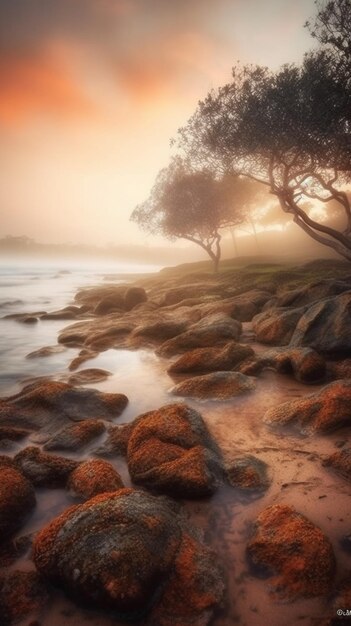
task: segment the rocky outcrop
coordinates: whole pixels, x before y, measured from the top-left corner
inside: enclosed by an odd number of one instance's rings
[[[86,606],[114,609],[115,618],[129,621],[142,620],[146,625],[171,626],[206,626],[214,609],[222,599],[223,585],[215,555],[202,544],[197,532],[189,526],[175,504],[169,500],[129,489],[97,496],[81,505],[72,507],[54,520],[36,536],[33,549],[33,559],[39,572]]]
[[[80,464],[77,461],[59,456],[53,455],[43,452],[38,447],[30,446],[18,453],[15,458],[16,463],[23,475],[37,487],[58,488],[65,488],[70,473]]]
[[[291,346],[307,346],[325,354],[351,355],[351,335],[350,331],[351,319],[351,290],[338,296],[322,300],[310,307],[300,319],[292,336],[291,341]]]
[[[264,417],[264,422],[272,426],[290,426],[305,434],[322,433],[326,433],[351,424],[351,381],[347,380],[341,380],[329,384],[313,395],[284,403],[267,411]]]
[[[43,446],[45,450],[58,450],[75,451],[83,448],[105,431],[105,426],[103,422],[99,420],[87,420],[65,427],[47,441]]]
[[[169,374],[188,373],[194,373],[210,371],[221,371],[232,370],[238,364],[245,359],[254,356],[254,351],[248,346],[239,344],[236,342],[230,341],[222,347],[200,348],[187,352],[172,363],[168,370]]]
[[[328,593],[332,585],[335,571],[335,558],[331,544],[321,530],[305,517],[290,506],[279,504],[268,507],[258,517],[254,525],[253,534],[247,546],[247,553],[254,572],[268,578],[272,594],[280,598],[292,600],[317,596]]]
[[[70,474],[67,486],[70,491],[75,495],[85,499],[88,499],[96,495],[107,492],[112,492],[120,489],[124,487],[123,481],[118,473],[111,464],[106,461],[97,459],[92,459],[82,463]]]
[[[176,385],[171,390],[171,394],[179,396],[201,399],[220,400],[226,400],[248,392],[254,390],[256,385],[255,379],[238,372],[234,372],[220,371],[188,379]]]
[[[154,411],[149,412],[137,418],[129,438],[127,453],[128,467],[133,482],[144,487],[170,495],[185,498],[199,497],[208,495],[214,492],[222,480],[222,471],[220,455],[218,450],[211,438],[200,414],[184,404],[171,404]]]
[[[185,332],[167,341],[160,346],[158,353],[162,356],[168,357],[180,353],[196,348],[202,347],[221,346],[231,340],[237,341],[241,333],[241,323],[223,314],[215,314],[204,318],[194,324]]]
[[[23,524],[27,516],[30,514],[36,503],[35,493],[32,485],[14,465],[11,461],[7,462],[5,456],[5,460],[0,459],[0,542],[14,534]]]

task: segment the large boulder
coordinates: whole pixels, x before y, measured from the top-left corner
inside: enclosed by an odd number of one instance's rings
[[[193,373],[211,371],[224,371],[234,369],[236,365],[245,359],[254,355],[254,352],[251,347],[231,341],[221,347],[198,348],[187,352],[181,356],[168,368],[168,372],[172,374],[185,373]]]
[[[111,464],[106,461],[98,459],[90,459],[80,464],[70,475],[67,486],[75,495],[88,499],[101,493],[116,491],[124,487],[123,481],[118,473]]]
[[[6,459],[0,461],[0,542],[12,535],[22,526],[26,518],[35,506],[36,500],[33,486],[24,476],[21,472],[16,469],[12,462],[7,462]]]
[[[121,394],[105,393],[92,389],[76,388],[66,383],[40,379],[37,381],[24,387],[18,394],[4,399],[0,406],[0,425],[14,425],[19,426],[24,425],[50,432],[54,432],[73,421],[79,421],[89,419],[100,418],[111,420],[121,414],[128,402],[127,396]]]
[[[200,414],[184,404],[171,404],[138,417],[128,440],[127,458],[129,471],[132,479],[135,483],[160,492],[179,497],[199,497],[208,495],[214,492],[222,479],[222,471],[220,453],[211,438]]]
[[[172,395],[201,399],[222,400],[226,400],[248,392],[254,390],[256,386],[256,382],[254,378],[245,375],[240,372],[220,371],[188,379],[174,386],[171,390]]]
[[[294,600],[305,597],[313,597],[329,593],[333,581],[335,570],[335,559],[331,543],[319,528],[292,507],[281,504],[268,507],[258,517],[254,525],[253,534],[247,545],[247,553],[254,571],[268,578],[273,595],[283,599]]]
[[[86,606],[113,609],[115,618],[125,621],[143,620],[144,625],[173,626],[205,626],[210,620],[213,610],[220,603],[223,593],[223,584],[215,555],[202,544],[198,534],[187,522],[175,503],[163,497],[155,497],[139,491],[125,489],[112,493],[99,495],[83,504],[70,508],[39,532],[35,540],[33,550],[33,560],[39,572]]]
[[[289,401],[278,406],[268,410],[264,416],[264,422],[272,426],[291,426],[304,434],[320,433],[323,434],[351,424],[351,380],[338,380],[324,387],[315,394],[300,399]]]
[[[351,355],[351,290],[338,296],[326,299],[319,302],[310,307],[300,319],[292,336],[291,341],[291,346],[308,346],[315,349],[319,352],[328,354]]]
[[[220,313],[211,315],[202,319],[194,324],[185,332],[167,341],[160,346],[158,353],[162,356],[167,357],[190,350],[194,348],[202,347],[221,346],[231,340],[238,341],[242,327],[240,322],[229,317],[229,316]]]
[[[253,318],[252,325],[254,331],[259,342],[272,345],[288,345],[292,337],[298,322],[306,310],[306,307],[289,309],[283,308],[272,308],[264,311]]]
[[[71,472],[78,466],[78,462],[72,459],[68,459],[60,456],[52,455],[41,451],[38,447],[31,446],[24,449],[15,456],[15,461],[23,475],[31,481],[36,487],[59,488],[64,488]]]
[[[127,289],[124,296],[124,305],[127,311],[128,311],[141,304],[147,301],[147,295],[145,289],[141,287],[132,286]]]

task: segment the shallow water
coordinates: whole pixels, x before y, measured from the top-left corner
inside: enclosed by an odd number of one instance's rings
[[[245,557],[245,547],[252,523],[262,509],[274,503],[286,503],[294,506],[320,527],[332,541],[338,564],[338,578],[351,566],[351,556],[340,549],[340,538],[351,533],[351,494],[347,483],[320,466],[322,457],[336,450],[335,444],[349,437],[350,428],[326,437],[300,437],[288,432],[272,431],[261,422],[267,408],[291,398],[301,397],[319,388],[302,385],[285,376],[267,370],[258,381],[256,391],[227,402],[187,402],[201,412],[210,430],[228,459],[239,451],[245,454],[252,454],[268,463],[272,484],[262,497],[254,499],[228,488],[221,489],[209,500],[184,503],[191,517],[204,531],[207,541],[215,548],[226,571],[228,590],[226,605],[213,619],[212,626],[294,626],[298,624],[309,626],[312,617],[319,618],[328,610],[328,600],[319,598],[291,603],[279,603],[270,597],[267,581],[251,576]],[[165,371],[167,361],[159,358],[151,351],[108,350],[78,368],[97,367],[109,370],[113,374],[105,381],[91,386],[103,391],[125,393],[131,401],[117,423],[129,422],[140,413],[177,400],[168,392],[174,383]],[[26,354],[45,345],[54,345],[59,330],[71,322],[43,321],[29,326],[8,320],[0,320],[2,373],[0,381],[2,396],[17,391],[27,377],[54,374],[58,377],[67,374],[67,366],[77,351],[72,349],[43,358],[25,359]],[[46,299],[44,310],[55,310],[70,303],[78,286],[96,283],[102,278],[102,271],[80,269],[69,274],[44,273],[6,274],[7,286],[1,295],[4,313],[34,310]],[[108,615],[79,608],[57,590],[41,619],[42,626],[84,626],[119,626],[117,620]],[[38,490],[38,506],[19,535],[35,532],[74,501],[64,490]],[[127,469],[122,459],[112,460],[126,484],[130,484]],[[33,567],[28,554],[12,568]],[[86,458],[99,442],[94,441],[78,458]],[[35,290],[28,286],[32,276],[37,276]],[[20,304],[3,304],[12,300],[24,301]],[[245,335],[250,342],[249,326]],[[11,454],[18,450],[17,443]]]

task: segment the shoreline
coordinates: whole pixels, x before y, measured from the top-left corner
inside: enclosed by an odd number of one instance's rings
[[[351,378],[347,354],[314,350],[319,357],[309,354],[301,360],[289,353],[289,341],[276,348],[272,338],[295,330],[299,320],[282,321],[281,308],[288,312],[299,309],[300,320],[316,302],[332,299],[334,304],[348,293],[348,271],[340,271],[340,279],[335,279],[335,264],[327,262],[319,265],[315,262],[314,266],[300,269],[263,266],[242,270],[240,278],[229,270],[217,276],[201,275],[155,276],[137,278],[128,292],[133,304],[124,309],[128,290],[125,285],[106,285],[84,289],[77,294],[74,307],[79,311],[62,310],[55,316],[64,321],[62,315],[73,314],[60,334],[58,346],[87,352],[69,375],[91,369],[103,371],[101,364],[108,357],[112,366],[119,353],[135,355],[134,366],[125,361],[131,382],[127,394],[131,406],[130,421],[143,412],[133,396],[141,397],[152,390],[147,410],[157,410],[166,404],[183,402],[202,416],[211,436],[219,447],[225,468],[232,467],[238,456],[253,456],[267,465],[270,482],[262,489],[230,484],[219,484],[210,499],[180,499],[191,520],[203,529],[206,541],[215,549],[226,569],[227,585],[227,609],[221,609],[210,623],[216,626],[228,626],[238,622],[244,626],[257,626],[269,618],[272,626],[292,623],[303,610],[306,617],[300,621],[307,626],[325,614],[324,598],[299,599],[284,607],[270,597],[266,582],[257,578],[247,565],[245,552],[253,522],[262,510],[274,504],[291,504],[318,526],[332,542],[338,561],[338,581],[349,566],[347,553],[340,548],[339,543],[343,535],[347,536],[351,523],[346,504],[351,495],[347,481],[323,466],[321,461],[345,447],[349,430],[339,430],[334,423],[334,434],[324,434],[316,421],[314,434],[302,434],[281,424],[277,430],[262,423],[263,415],[285,401],[297,402],[324,389],[337,380]],[[79,461],[96,458],[95,451],[109,443],[110,451],[105,457],[129,485],[127,462],[118,453],[125,409],[117,420],[104,419],[105,434],[72,452],[63,450],[53,453]],[[121,372],[117,371],[99,381],[94,378],[72,387],[83,391],[92,386],[97,394],[123,394]],[[29,446],[46,447],[48,413],[43,414],[44,421],[35,435],[23,440]],[[37,511],[34,531],[68,506],[71,496],[63,491],[61,505],[43,518]],[[22,408],[28,419],[34,418],[25,395],[20,393]],[[84,611],[75,607],[76,624],[85,624]],[[110,618],[99,613],[96,624],[105,626]],[[18,566],[27,568],[31,557],[28,552]],[[143,351],[151,357],[137,370]],[[340,281],[340,292],[330,296],[329,290]],[[245,389],[246,379],[255,380],[255,389]],[[165,370],[176,365],[184,370],[168,374]],[[258,317],[265,314],[273,322],[270,327]],[[237,362],[238,344],[246,348]],[[243,387],[233,395],[234,380]],[[52,419],[59,399],[53,396]],[[51,437],[60,430],[54,419]],[[47,492],[42,495],[36,487],[37,499],[47,498]],[[49,626],[48,618],[44,609],[43,626]],[[38,318],[38,324],[49,324],[51,320]],[[289,302],[289,294],[294,292],[295,305]],[[20,533],[32,528],[30,520]],[[15,444],[14,454],[18,454],[21,444]],[[175,377],[175,391],[168,393]],[[133,392],[133,382],[139,377],[139,383]],[[270,342],[261,343],[265,332]],[[227,375],[216,379],[217,371]],[[204,385],[199,385],[203,376],[207,376]],[[315,274],[325,274],[318,282]],[[146,371],[150,377],[144,381]]]

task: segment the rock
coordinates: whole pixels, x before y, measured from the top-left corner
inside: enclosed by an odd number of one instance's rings
[[[23,439],[31,433],[30,429],[20,428],[14,427],[0,426],[0,441],[8,440],[13,441],[19,441]]]
[[[224,371],[234,369],[236,365],[245,359],[254,355],[254,351],[248,346],[239,344],[236,342],[229,342],[222,347],[200,348],[187,352],[176,360],[167,370],[170,373],[179,373],[215,371]]]
[[[26,358],[38,358],[51,356],[51,355],[64,352],[66,349],[64,346],[60,345],[55,345],[53,346],[46,346],[34,351],[33,351],[26,355]]]
[[[96,608],[113,609],[115,618],[130,621],[140,620],[148,615],[147,624],[161,626],[206,626],[223,596],[223,586],[222,577],[214,554],[202,544],[197,533],[179,512],[176,504],[165,498],[155,497],[136,490],[125,489],[112,493],[99,495],[83,504],[70,508],[39,532],[35,540],[33,551],[33,559],[38,570],[46,577],[84,605]]]
[[[336,353],[340,355],[351,356],[351,335],[350,331],[351,319],[351,290],[338,296],[323,300],[310,307],[300,319],[292,336],[291,341],[291,346],[307,346],[314,349],[323,354],[332,354]]]
[[[245,456],[239,456],[232,461],[229,466],[226,467],[226,474],[229,484],[233,487],[248,491],[263,491],[267,489],[270,483],[268,475],[268,467],[266,463],[259,459],[250,455]]]
[[[129,287],[126,291],[124,297],[124,305],[126,310],[128,311],[132,309],[138,305],[143,303],[147,301],[147,295],[145,289],[141,287]]]
[[[132,431],[134,427],[134,422],[130,423],[110,426],[108,432],[107,440],[97,449],[93,452],[99,456],[105,456],[126,455],[127,453],[128,442]]]
[[[297,324],[306,310],[305,306],[300,308],[289,309],[279,308],[269,309],[255,316],[252,321],[252,325],[258,341],[266,344],[281,345],[288,345],[295,330]]]
[[[134,422],[134,426],[129,438],[127,455],[128,467],[133,482],[144,487],[174,496],[186,498],[199,497],[209,495],[214,492],[222,480],[223,475],[220,454],[215,444],[211,438],[200,414],[184,404],[170,404],[142,415]]]
[[[72,385],[83,385],[91,383],[95,383],[100,382],[106,380],[113,373],[106,370],[95,368],[90,368],[88,369],[81,370],[75,374],[69,376],[68,383]]]
[[[252,566],[259,572],[269,578],[270,587],[273,595],[288,600],[294,600],[328,594],[332,585],[335,571],[335,559],[331,543],[319,528],[292,507],[281,504],[267,507],[258,517],[255,523],[253,535],[247,546],[247,553]]]
[[[199,347],[221,346],[231,340],[237,341],[241,333],[241,323],[223,314],[215,314],[202,319],[198,322],[194,324],[185,332],[167,341],[160,346],[158,353],[162,356],[170,356]]]
[[[25,477],[29,479],[36,487],[61,488],[65,487],[70,474],[79,464],[77,461],[59,456],[48,454],[33,446],[24,449],[16,455],[15,460],[18,467]]]
[[[325,359],[314,350],[310,348],[292,348],[288,348],[269,353],[264,355],[267,360],[270,354],[271,358],[271,364],[279,373],[292,373],[295,379],[304,383],[315,383],[323,381],[326,375],[326,364]]]
[[[323,465],[332,469],[337,473],[350,482],[351,482],[351,448],[344,448],[340,450],[329,456],[323,461]]]
[[[87,420],[65,427],[46,442],[44,446],[44,450],[59,450],[74,451],[79,450],[101,435],[105,430],[105,426],[103,422],[98,420]]]
[[[154,321],[137,326],[131,334],[131,339],[139,337],[143,337],[157,341],[164,341],[185,332],[188,325],[186,321],[182,320],[180,321],[167,319],[169,320],[164,320]]]
[[[242,294],[222,300],[220,302],[212,304],[207,304],[200,309],[207,312],[207,314],[213,313],[222,312],[237,320],[244,322],[251,321],[253,317],[259,313],[267,301],[273,297],[271,293],[257,289],[250,289]]]
[[[347,358],[349,359],[344,359],[335,361],[335,360],[327,362],[327,378],[330,380],[335,380],[342,379],[351,378],[351,358]]]
[[[175,395],[200,399],[225,400],[253,390],[256,385],[255,379],[238,372],[221,371],[188,379],[176,385],[171,389],[171,393]]]
[[[196,298],[199,299],[207,298],[208,296],[219,295],[223,297],[226,293],[225,289],[215,281],[210,280],[205,282],[192,282],[188,280],[187,284],[171,288],[168,288],[164,294],[161,304],[163,306],[168,306],[181,303],[184,300]]]
[[[104,315],[108,314],[112,312],[119,312],[123,313],[125,309],[125,303],[122,295],[118,293],[114,295],[104,296],[96,306],[94,310],[95,315]]]
[[[10,626],[29,617],[33,617],[33,613],[37,615],[44,606],[48,599],[48,589],[42,577],[36,571],[20,571],[16,570],[4,575],[0,575],[0,617],[2,626]]]
[[[41,316],[41,320],[64,320],[75,319],[81,312],[81,308],[73,305],[70,305],[60,310],[49,313],[46,313]]]
[[[120,303],[122,309],[124,304],[124,295],[126,291],[126,284],[118,285],[112,283],[106,284],[95,287],[90,287],[81,289],[76,293],[75,302],[86,307],[90,311],[94,310],[99,303],[105,298],[110,298],[114,299],[116,303]]]
[[[268,410],[264,416],[264,422],[272,426],[290,425],[299,431],[303,434],[326,433],[351,424],[351,381],[345,380],[341,380],[332,383],[324,387],[315,394],[300,399],[289,401],[278,406]]]
[[[84,349],[79,352],[78,356],[74,358],[71,362],[69,366],[69,370],[72,371],[76,370],[81,365],[86,361],[94,358],[98,356],[98,352],[90,349]],[[66,349],[65,346],[60,346],[64,349]]]
[[[287,292],[278,297],[277,306],[288,307],[299,307],[311,304],[315,302],[329,297],[338,295],[351,289],[351,280],[346,280],[324,279]]]
[[[24,387],[18,394],[4,399],[0,406],[0,425],[31,427],[37,430],[41,428],[47,432],[55,432],[64,425],[74,421],[80,421],[88,419],[100,418],[111,420],[121,414],[128,402],[127,396],[121,394],[103,393],[93,389],[80,389],[66,383],[49,380],[39,380]]]
[[[68,482],[68,487],[75,495],[87,499],[92,497],[101,493],[116,491],[124,487],[123,481],[118,473],[111,464],[106,461],[98,459],[92,459],[81,463],[70,475]]]
[[[0,568],[7,568],[26,553],[31,546],[32,542],[30,535],[24,535],[26,536],[16,537],[4,544],[0,545]],[[1,609],[0,612],[1,615]]]
[[[14,534],[23,524],[27,516],[30,514],[36,503],[35,493],[32,485],[11,463],[7,464],[5,461],[0,464],[0,542]]]

